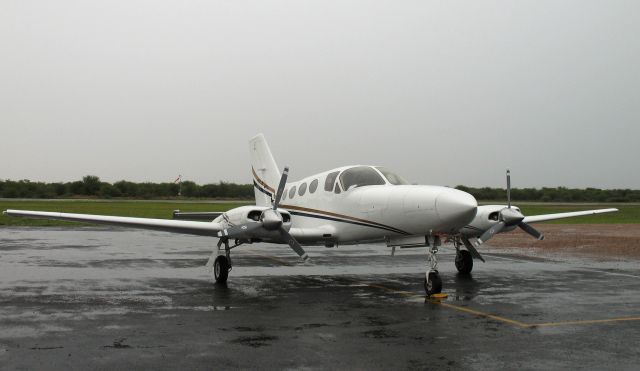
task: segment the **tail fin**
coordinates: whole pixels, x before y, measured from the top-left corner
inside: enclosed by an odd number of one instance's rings
[[[270,150],[265,138],[262,134],[258,134],[249,141],[250,147],[250,153],[256,205],[261,206],[271,206],[273,198],[275,198],[275,189],[279,183],[281,175],[276,163]]]

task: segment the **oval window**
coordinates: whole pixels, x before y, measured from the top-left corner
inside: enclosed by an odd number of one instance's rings
[[[289,193],[289,197],[290,199],[294,198],[296,191],[296,186],[294,186],[290,189]]]
[[[300,185],[298,192],[299,196],[303,196],[305,194],[307,187],[307,183],[305,182]]]
[[[336,171],[329,174],[328,174],[325,180],[325,191],[331,192],[334,188],[334,183],[339,173],[339,171]]]
[[[314,179],[310,184],[309,187],[309,191],[310,193],[314,193],[316,190],[318,186],[318,179]]]

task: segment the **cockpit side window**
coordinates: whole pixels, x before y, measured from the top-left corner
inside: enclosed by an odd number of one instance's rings
[[[377,170],[380,171],[390,184],[395,185],[409,185],[410,183],[402,177],[393,172],[386,168],[382,167],[376,167]]]
[[[359,166],[344,170],[340,176],[340,180],[342,187],[345,191],[355,186],[356,187],[374,185],[382,185],[386,184],[381,175],[374,169],[368,166]]]
[[[327,175],[325,182],[325,186],[324,187],[325,191],[329,192],[333,191],[335,181],[339,173],[339,171],[335,171],[337,172],[333,172]]]

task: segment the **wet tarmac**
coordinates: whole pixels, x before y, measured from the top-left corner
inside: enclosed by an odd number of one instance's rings
[[[384,246],[352,246],[335,249],[307,248],[313,264],[304,264],[284,246],[261,244],[240,247],[232,252],[234,267],[227,286],[214,285],[205,266],[215,240],[156,232],[95,228],[0,228],[0,368],[5,369],[247,369],[563,369],[638,369],[640,358],[640,271],[638,261],[533,258],[513,252],[486,253],[487,263],[476,262],[471,277],[456,274],[453,248],[441,248],[439,266],[448,298],[438,302],[424,299],[422,284],[425,258],[423,249],[400,250],[393,258]]]

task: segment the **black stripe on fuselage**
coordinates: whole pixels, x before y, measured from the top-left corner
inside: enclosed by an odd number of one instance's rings
[[[265,194],[270,197],[273,197],[272,193],[268,191],[261,187],[259,183],[257,183],[254,179],[254,187],[258,189],[261,192]]]
[[[300,216],[313,218],[334,221],[363,226],[385,230],[400,234],[406,235],[410,235],[409,233],[391,228],[383,227],[384,226],[373,225],[355,221],[328,216],[322,215],[311,214],[297,211],[293,211],[289,210],[289,214]]]

